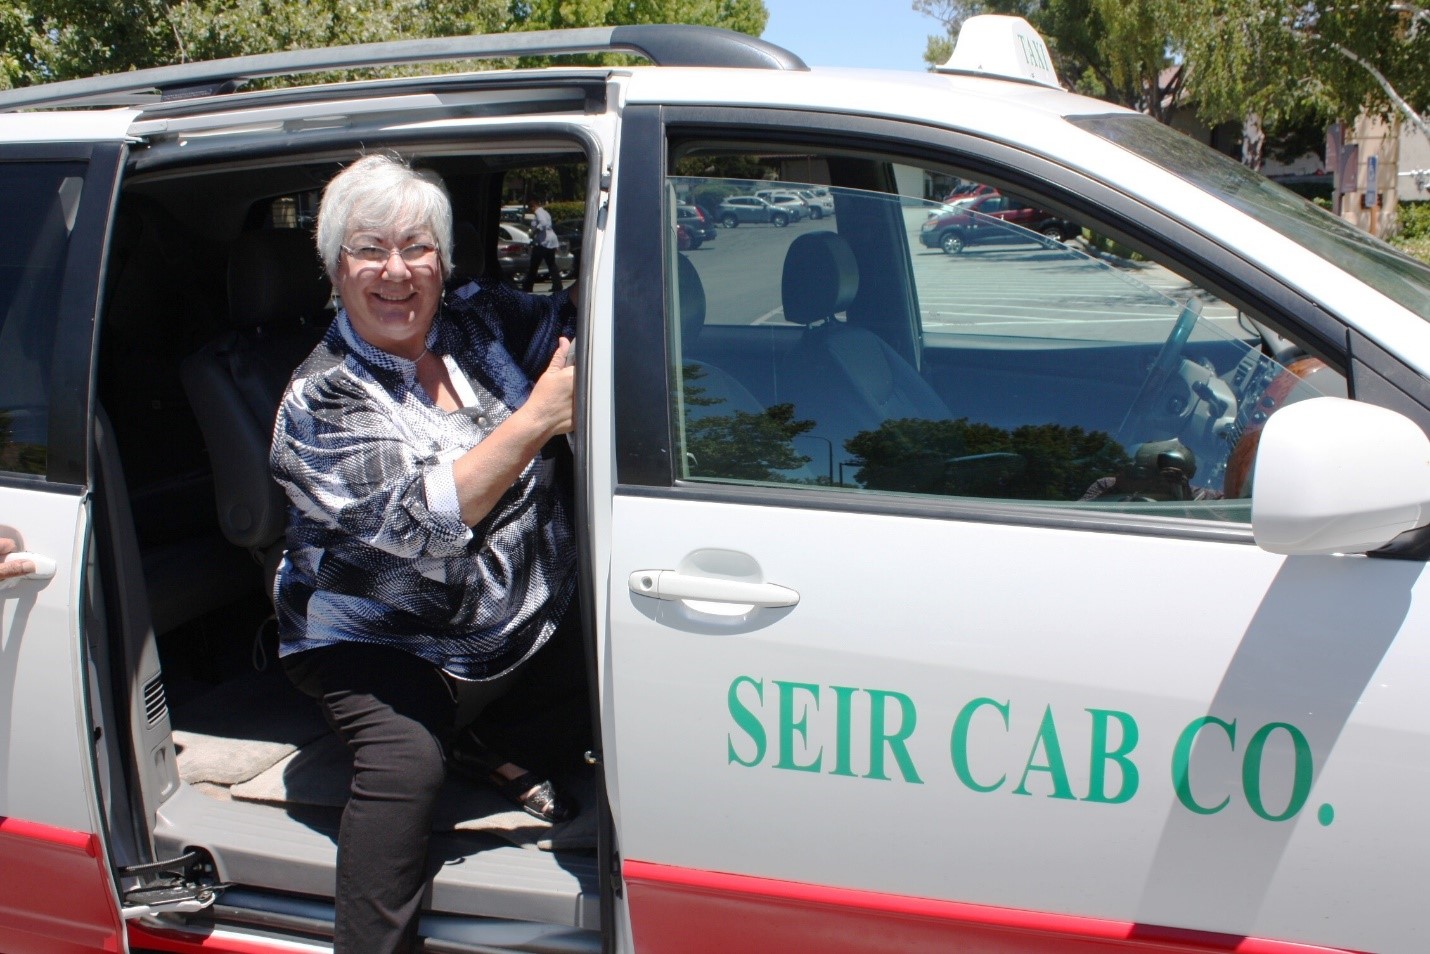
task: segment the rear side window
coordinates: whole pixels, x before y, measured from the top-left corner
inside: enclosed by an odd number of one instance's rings
[[[7,237],[0,249],[0,472],[39,477],[45,475],[49,443],[47,430],[51,395],[51,376],[56,320],[64,267],[80,201],[86,165],[76,162],[0,162],[0,193],[6,197],[0,205],[0,233]]]

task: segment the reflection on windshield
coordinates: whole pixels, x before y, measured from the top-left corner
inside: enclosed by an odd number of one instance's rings
[[[1067,121],[1141,156],[1205,191],[1211,192],[1262,223],[1301,244],[1423,318],[1430,321],[1430,268],[1405,256],[1366,233],[1238,163],[1147,116],[1107,115],[1086,117],[1069,117]]]

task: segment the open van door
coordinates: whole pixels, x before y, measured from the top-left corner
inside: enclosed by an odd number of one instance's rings
[[[0,221],[6,240],[0,251],[0,533],[34,556],[38,572],[0,584],[0,936],[10,954],[60,954],[125,950],[120,907],[109,861],[94,750],[100,735],[88,716],[89,677],[84,642],[87,544],[90,526],[89,420],[91,365],[104,243],[123,147],[117,142],[11,143],[0,147]]]

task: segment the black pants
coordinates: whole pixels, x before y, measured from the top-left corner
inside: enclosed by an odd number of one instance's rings
[[[556,262],[557,249],[544,247],[534,242],[530,248],[530,257],[527,271],[523,285],[523,289],[528,292],[532,290],[539,266],[545,262],[553,293],[560,291],[562,287],[562,282]]]
[[[429,663],[402,650],[354,643],[303,652],[283,659],[292,682],[321,703],[328,721],[354,754],[354,777],[338,836],[334,951],[338,954],[394,954],[415,951],[419,906],[428,881],[427,850],[435,804],[446,773],[446,749],[456,731],[457,695],[453,680]],[[547,775],[570,770],[590,738],[584,660],[576,615],[574,611],[542,649],[526,662],[505,696],[489,705],[477,723],[482,739],[495,751]]]

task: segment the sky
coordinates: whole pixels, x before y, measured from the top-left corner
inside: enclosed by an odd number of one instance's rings
[[[809,66],[842,66],[923,71],[927,66],[922,59],[928,36],[941,33],[941,25],[934,19],[912,10],[912,0],[764,0],[769,18],[762,38],[799,55]]]

